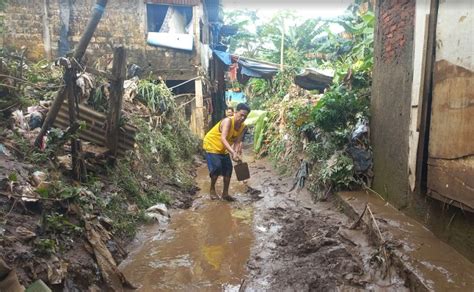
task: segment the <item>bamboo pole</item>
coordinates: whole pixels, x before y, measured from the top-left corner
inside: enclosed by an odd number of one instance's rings
[[[107,0],[98,0],[95,6],[91,17],[84,33],[81,38],[77,47],[72,57],[79,63],[84,55],[87,47],[91,40],[92,36],[95,31],[100,20],[101,19],[107,3]],[[35,140],[35,146],[39,148],[42,144],[44,136],[50,127],[53,123],[59,111],[59,110],[67,95],[68,90],[64,87],[59,90],[56,96],[54,101],[49,110],[42,127],[41,130]]]

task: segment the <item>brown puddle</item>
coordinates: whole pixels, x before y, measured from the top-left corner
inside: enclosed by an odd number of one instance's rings
[[[222,201],[210,201],[208,193],[209,187],[209,180],[206,165],[198,169],[196,181],[201,190],[192,208],[172,212],[170,224],[160,231],[160,227],[155,225],[147,227],[138,237],[141,241],[137,245],[137,249],[131,252],[128,259],[122,263],[121,268],[129,280],[140,287],[137,291],[169,291],[173,290],[198,291],[238,291],[246,272],[245,266],[250,254],[250,249],[254,237],[252,229],[253,208],[237,203],[230,203]],[[243,184],[238,182],[233,178],[231,182],[230,193],[240,197],[246,188]],[[217,190],[221,190],[222,186],[218,183]]]

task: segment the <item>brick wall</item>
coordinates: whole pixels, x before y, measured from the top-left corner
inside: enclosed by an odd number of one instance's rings
[[[382,60],[385,62],[391,62],[401,56],[401,53],[407,42],[408,33],[414,28],[415,12],[415,1],[411,0],[391,0],[389,1],[381,1],[379,20],[381,41],[383,48],[381,54]]]
[[[153,47],[146,44],[146,6],[143,0],[115,0],[109,2],[102,19],[89,45],[86,56],[87,64],[99,64],[104,67],[107,62],[111,60],[112,46],[123,45],[127,48],[128,63],[136,63],[147,71],[151,71],[167,79],[185,80],[196,76],[196,65],[200,63],[196,55],[196,49],[192,52]],[[28,57],[35,59],[40,59],[45,57],[43,38],[43,0],[16,0],[9,3],[4,13],[5,17],[5,32],[3,38],[3,42],[5,46],[16,48],[23,46],[28,46]],[[86,26],[96,0],[72,0],[69,37],[71,49],[77,44]],[[57,57],[60,31],[60,11],[59,0],[50,0],[47,9],[51,40],[52,57]]]
[[[41,1],[18,0],[9,2],[3,14],[4,18],[4,24],[5,30],[3,40],[3,45],[10,48],[14,43],[14,47],[19,49],[23,46],[28,47],[28,56],[37,59],[44,57],[43,31],[42,16],[43,6]]]

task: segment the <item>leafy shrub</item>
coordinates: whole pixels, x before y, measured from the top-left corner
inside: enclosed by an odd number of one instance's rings
[[[153,112],[158,112],[162,114],[170,114],[172,110],[176,108],[174,100],[172,97],[172,92],[168,88],[164,82],[160,81],[157,84],[153,81],[144,79],[139,81],[138,86],[138,93],[137,98],[149,107],[148,108]]]
[[[353,176],[353,163],[352,159],[342,152],[338,151],[333,154],[331,158],[324,163],[319,172],[319,178],[320,182],[324,185],[328,185],[332,184],[338,189],[344,188],[347,189],[351,184],[356,182]]]
[[[359,114],[368,112],[369,105],[366,100],[357,98],[357,94],[353,91],[348,90],[345,86],[338,86],[331,89],[323,96],[314,109],[312,113],[312,117],[316,126],[327,132],[332,132],[347,128],[356,125],[358,113]]]

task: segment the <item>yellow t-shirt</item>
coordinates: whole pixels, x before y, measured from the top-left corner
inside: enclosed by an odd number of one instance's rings
[[[227,150],[224,145],[221,141],[221,135],[220,126],[222,121],[218,122],[205,136],[203,142],[203,148],[206,152],[210,153],[219,154],[226,154]],[[226,139],[231,145],[233,144],[246,127],[245,123],[242,123],[240,129],[235,131],[234,124],[234,117],[231,117],[231,127],[227,136]]]

